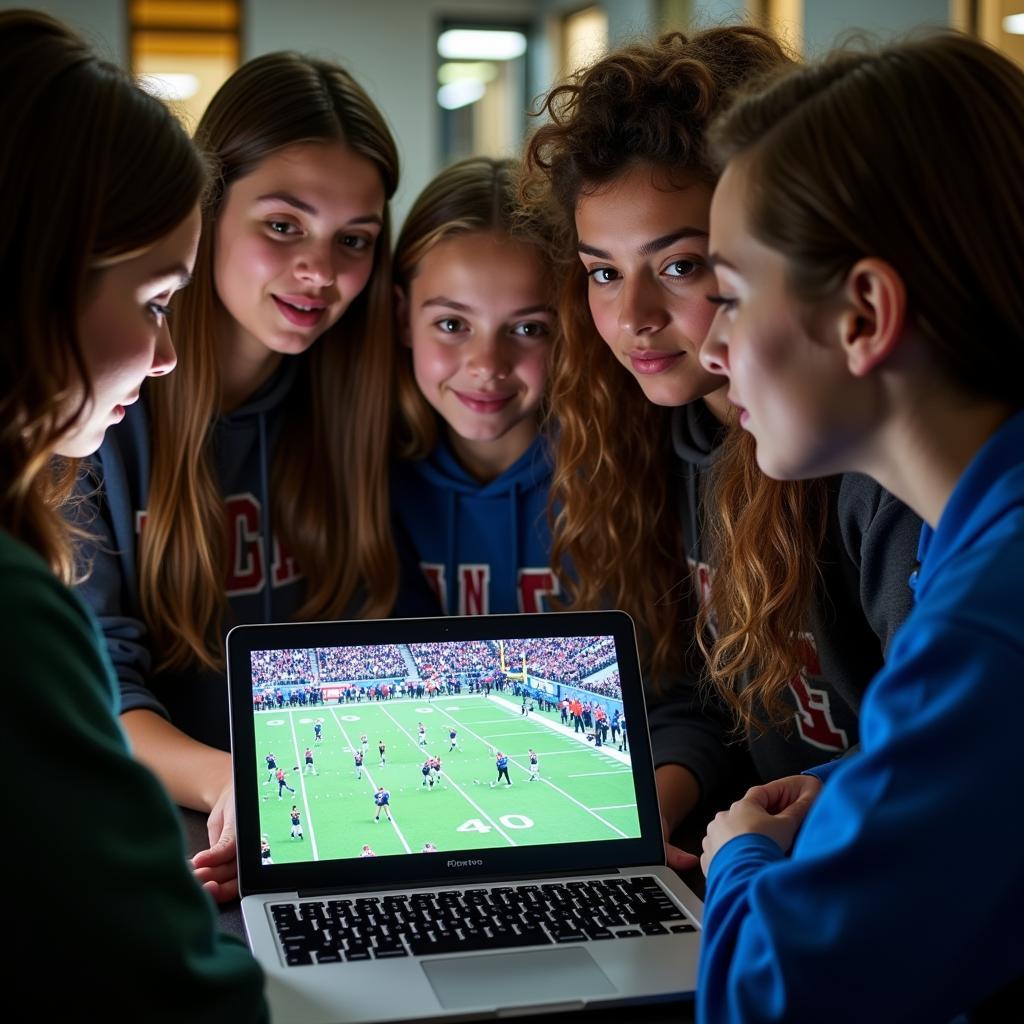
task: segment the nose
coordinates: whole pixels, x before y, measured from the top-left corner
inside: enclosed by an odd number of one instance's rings
[[[705,369],[712,373],[720,375],[728,375],[728,346],[725,336],[725,327],[720,313],[714,317],[709,328],[708,333],[699,351],[699,361]]]
[[[639,336],[656,333],[667,325],[669,318],[656,281],[648,273],[641,273],[625,281],[621,290],[618,321],[620,329],[629,334]]]
[[[298,279],[318,287],[329,284],[334,278],[334,270],[330,243],[325,244],[317,243],[312,243],[301,248],[296,257],[295,268],[295,274]]]
[[[164,323],[158,333],[155,346],[153,359],[148,376],[162,376],[170,373],[176,367],[176,355],[168,325]]]
[[[495,339],[478,338],[471,340],[467,354],[466,366],[470,374],[482,382],[505,379],[511,371],[511,364],[503,345]]]

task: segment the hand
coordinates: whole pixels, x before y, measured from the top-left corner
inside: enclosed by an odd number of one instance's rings
[[[696,779],[689,770],[680,765],[668,763],[656,768],[656,780],[667,865],[677,871],[685,871],[696,867],[699,862],[697,857],[673,845],[669,841],[673,831],[698,804],[700,791]]]
[[[669,842],[671,830],[665,817],[661,818],[667,865],[674,870],[678,872],[690,870],[696,867],[699,863],[698,857],[685,851]]]
[[[700,859],[701,867],[706,876],[716,853],[730,840],[740,835],[753,833],[767,836],[776,842],[784,852],[788,852],[804,819],[821,788],[821,781],[809,774],[787,777],[761,786],[751,787],[741,800],[734,802],[728,811],[719,812],[709,826],[702,845],[704,852]]]
[[[224,903],[239,898],[237,873],[235,823],[235,812],[232,787],[230,782],[221,792],[214,804],[209,816],[207,825],[210,848],[199,852],[191,859],[196,878],[218,903]]]

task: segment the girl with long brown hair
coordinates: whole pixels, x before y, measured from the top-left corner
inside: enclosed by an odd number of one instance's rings
[[[293,53],[275,53],[252,60],[235,72],[212,99],[196,130],[196,142],[214,164],[215,188],[207,206],[193,285],[173,309],[180,356],[178,374],[152,385],[102,447],[97,462],[99,516],[91,526],[100,539],[81,555],[92,571],[81,592],[99,616],[121,685],[122,719],[138,757],[155,771],[178,803],[208,813],[211,850],[200,852],[194,863],[219,899],[236,893],[227,699],[221,642],[226,629],[239,622],[387,615],[396,599],[398,571],[389,520],[387,451],[394,391],[388,201],[398,181],[396,146],[378,109],[342,67]]]
[[[139,90],[122,70],[96,58],[83,41],[57,21],[32,11],[0,12],[5,87],[1,94],[0,245],[3,317],[0,323],[0,642],[4,656],[4,753],[11,770],[30,779],[30,795],[15,808],[8,851],[22,894],[16,941],[7,956],[6,997],[12,1005],[45,1005],[48,1015],[67,1020],[94,1006],[113,1019],[265,1020],[259,969],[241,944],[220,934],[207,900],[183,861],[179,818],[156,779],[133,758],[116,716],[116,681],[92,615],[66,586],[73,576],[72,530],[58,510],[68,497],[80,458],[90,455],[135,399],[146,376],[166,376],[176,363],[165,314],[171,295],[187,281],[195,257],[206,169],[181,128],[162,104]],[[55,980],[42,997],[37,967],[42,950]]]
[[[715,178],[704,140],[709,120],[740,84],[789,62],[779,43],[761,29],[737,26],[628,46],[608,55],[547,95],[544,106],[551,120],[534,131],[526,152],[535,195],[554,198],[563,214],[565,260],[549,397],[556,426],[554,565],[570,560],[576,575],[566,581],[571,604],[587,608],[610,602],[634,615],[646,644],[650,724],[666,838],[700,802],[712,808],[741,780],[787,776],[842,754],[856,744],[858,696],[881,663],[888,640],[908,610],[918,522],[902,505],[863,477],[812,485],[778,484],[757,471],[750,448],[736,442],[722,380],[699,365],[698,352],[716,311],[707,298],[714,282],[707,261],[708,214]],[[737,742],[735,714],[707,691],[705,662],[697,648],[697,605],[713,589],[732,599],[718,608],[718,628],[743,641],[742,657],[713,663],[741,692],[767,695],[739,718],[748,742]],[[731,501],[721,525],[704,507],[709,475],[716,466]],[[673,866],[693,866],[695,859],[670,848]]]
[[[546,517],[551,469],[549,446],[540,428],[546,391],[550,339],[554,326],[550,219],[543,210],[523,211],[517,200],[518,163],[480,157],[464,160],[441,172],[414,202],[395,247],[395,278],[399,296],[398,388],[400,420],[394,483],[395,515],[410,537],[415,561],[410,569],[426,573],[446,614],[505,613],[545,610],[544,598],[558,590],[550,565],[550,538]]]
[[[715,129],[716,150],[726,164],[711,209],[711,254],[722,312],[700,353],[703,365],[728,377],[728,396],[767,476],[797,481],[836,473],[865,472],[908,503],[924,519],[913,607],[862,701],[860,752],[835,766],[814,803],[797,778],[757,787],[714,820],[703,845],[708,885],[697,1001],[698,1021],[1004,1021],[1024,1019],[1024,971],[1019,923],[1024,912],[1024,863],[1020,839],[1020,756],[1014,728],[1024,674],[1024,304],[1024,71],[977,40],[946,32],[868,52],[841,52],[742,98]]]

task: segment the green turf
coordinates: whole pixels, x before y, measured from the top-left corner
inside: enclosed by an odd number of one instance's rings
[[[260,829],[270,842],[274,863],[357,856],[367,842],[378,856],[420,851],[429,840],[441,851],[601,840],[640,836],[630,767],[601,749],[581,742],[564,726],[553,730],[543,723],[558,723],[558,713],[536,712],[525,718],[509,703],[479,695],[421,700],[400,699],[263,712],[256,715],[256,784],[261,793]],[[296,793],[277,798],[277,781],[266,784],[265,754],[273,752]],[[442,758],[442,784],[424,788],[420,768],[428,752]],[[380,784],[390,791],[393,825],[383,815],[377,824],[373,793]],[[489,786],[496,777],[494,747],[508,755],[511,785]],[[361,780],[356,779],[352,751],[365,731],[369,744]],[[305,840],[292,839],[289,811],[293,803],[300,808]],[[527,749],[532,746],[540,757],[540,782],[529,782]],[[317,775],[305,774],[303,754],[306,745],[313,745]],[[323,743],[313,744],[313,721],[323,717]],[[448,729],[455,722],[459,748],[449,753]],[[383,739],[387,747],[386,766],[380,768],[377,740]],[[418,721],[427,726],[427,748],[418,745]]]

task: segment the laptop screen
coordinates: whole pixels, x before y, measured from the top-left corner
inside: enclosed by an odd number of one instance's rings
[[[246,857],[265,881],[275,878],[279,866],[411,857],[421,861],[412,874],[433,874],[435,857],[448,865],[487,859],[480,851],[525,852],[640,839],[641,821],[628,711],[623,692],[622,639],[611,632],[514,637],[499,628],[491,635],[369,643],[340,643],[328,632],[321,643],[285,647],[251,642],[243,653],[251,756],[247,767],[236,758],[236,791],[258,820],[238,834],[260,848]],[[530,619],[550,634],[561,615],[493,617],[495,626],[515,620],[517,634]],[[239,722],[242,662],[232,658],[232,719]],[[641,743],[643,784],[649,795],[651,766],[644,735]],[[639,685],[632,643],[626,673],[635,692]],[[488,619],[478,616],[473,632],[479,634]],[[641,708],[638,726],[647,731]]]

